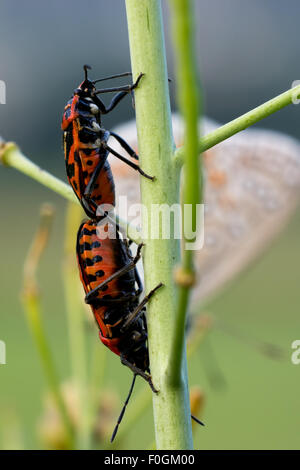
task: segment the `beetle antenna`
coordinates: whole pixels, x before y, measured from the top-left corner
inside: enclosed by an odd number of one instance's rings
[[[126,72],[124,73],[117,74],[110,76],[109,76],[95,80],[96,81],[93,81],[94,84],[98,82],[104,81],[110,79],[118,78],[128,76],[132,76],[132,72]]]
[[[196,417],[193,415],[191,415],[191,419],[192,419],[197,423],[203,426],[205,426],[205,424]]]
[[[86,64],[83,66],[83,67],[85,74],[85,80],[88,80],[88,70],[91,70],[91,66],[90,66]]]
[[[111,444],[115,438],[116,435],[120,424],[122,420],[128,403],[132,394],[135,383],[136,378],[136,374],[134,374],[134,375],[130,389],[127,397],[125,401],[124,405],[120,414],[118,420],[111,437],[111,442],[110,440]]]

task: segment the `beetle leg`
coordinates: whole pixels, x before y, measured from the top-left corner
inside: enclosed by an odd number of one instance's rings
[[[136,153],[123,138],[114,132],[111,131],[110,133],[119,143],[131,157],[136,159],[137,160],[139,159],[138,155]]]
[[[136,321],[143,312],[143,308],[158,289],[164,285],[160,283],[152,290],[148,293],[148,294],[136,308],[132,313],[130,313],[125,321],[121,330],[122,332],[126,331],[132,323]]]
[[[111,153],[125,163],[137,171],[143,176],[153,181],[156,178],[152,176],[151,176],[147,174],[137,165],[133,162],[129,160],[125,157],[121,155],[113,149],[107,145],[105,143],[105,148]]]
[[[130,368],[134,374],[139,375],[147,381],[151,389],[154,393],[158,393],[158,390],[156,390],[152,382],[152,378],[151,375],[145,372],[141,369],[137,367],[126,359],[123,355],[120,356],[121,362],[122,364]]]

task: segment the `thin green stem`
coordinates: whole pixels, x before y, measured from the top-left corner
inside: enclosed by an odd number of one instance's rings
[[[40,258],[44,250],[47,243],[52,215],[52,211],[46,207],[42,212],[40,226],[33,241],[24,266],[24,278],[22,298],[28,324],[38,351],[47,381],[64,425],[69,448],[75,447],[73,426],[62,395],[57,371],[42,322],[40,297],[36,277],[36,272]]]
[[[12,167],[23,173],[70,201],[79,205],[79,202],[70,186],[65,183],[48,172],[44,170],[34,163],[24,155],[16,144],[12,142],[5,142],[0,138],[0,160],[4,166]],[[125,221],[118,216],[116,216],[116,220],[120,226],[124,229],[127,234],[127,236],[137,244],[141,242],[141,235],[138,229],[134,226]]]
[[[157,214],[162,203],[170,207],[179,200],[179,185],[172,161],[174,146],[172,135],[168,83],[160,0],[126,0],[126,6],[133,77],[137,77],[140,72],[145,73],[135,94],[137,124],[140,160],[143,170],[156,177],[154,182],[141,178],[141,194],[143,206],[143,232],[146,228],[156,229],[157,237],[152,237],[145,233],[144,261],[145,283],[147,292],[161,282],[165,285],[157,292],[147,307],[147,315],[149,342],[150,363],[153,382],[159,393],[153,395],[155,429],[157,449],[192,449],[192,436],[190,422],[186,368],[183,372],[183,379],[178,387],[172,387],[167,379],[167,371],[171,349],[171,340],[174,330],[174,313],[176,309],[176,291],[173,279],[173,269],[179,258],[179,243],[171,233],[170,239],[164,238],[159,220],[153,221],[153,208]]]
[[[172,16],[172,28],[177,68],[178,96],[179,107],[184,118],[185,130],[185,157],[184,176],[182,192],[182,199],[183,215],[187,206],[192,207],[192,221],[196,221],[197,213],[197,204],[201,203],[202,195],[202,180],[199,179],[201,159],[198,158],[198,120],[200,105],[196,65],[196,59],[194,49],[194,25],[192,5],[191,0],[170,0]],[[176,325],[169,365],[169,379],[174,386],[180,383],[183,353],[185,346],[185,333],[186,314],[190,291],[194,280],[193,251],[183,248],[183,253],[181,265],[176,271],[176,280],[179,286],[179,297],[176,315]],[[184,229],[184,244],[189,241]]]
[[[200,142],[198,145],[198,151],[203,152],[209,149],[239,132],[240,132],[285,107],[293,103],[296,97],[298,100],[300,93],[300,85],[299,85],[277,96],[257,107],[230,122],[213,131],[201,138]],[[181,166],[184,162],[185,147],[183,146],[176,150],[175,157],[175,161],[178,166]]]
[[[41,307],[39,298],[37,296],[28,294],[30,295],[24,295],[23,300],[24,309],[26,313],[27,320],[42,363],[44,373],[63,423],[66,433],[66,437],[68,444],[68,448],[73,449],[75,448],[74,435],[74,430],[61,392],[59,379],[44,328],[42,324],[41,315]]]
[[[22,153],[18,146],[14,142],[9,142],[1,146],[0,151],[0,159],[4,166],[12,167],[23,173],[42,184],[71,202],[75,202],[79,204],[79,201],[77,200],[71,187],[41,168],[26,157]]]

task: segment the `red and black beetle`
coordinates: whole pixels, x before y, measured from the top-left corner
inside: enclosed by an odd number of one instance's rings
[[[99,238],[97,234],[97,225],[92,220],[88,220],[80,226],[77,239],[77,257],[81,279],[86,295],[85,300],[91,307],[99,329],[99,335],[103,344],[116,354],[120,355],[121,362],[132,370],[134,377],[130,391],[112,437],[112,441],[116,434],[118,426],[121,420],[133,389],[136,375],[142,376],[149,384],[152,390],[156,392],[152,382],[149,366],[149,358],[147,342],[146,310],[145,306],[156,290],[160,288],[162,284],[157,285],[140,303],[139,298],[143,288],[136,266],[141,254],[142,244],[138,246],[136,257],[132,256],[127,239],[122,238],[120,232],[116,231],[116,238]]]
[[[104,129],[101,124],[101,115],[111,112],[123,98],[137,87],[143,74],[139,76],[134,84],[119,87],[96,90],[95,83],[102,80],[130,75],[129,73],[121,74],[94,81],[88,80],[87,71],[90,67],[84,65],[85,79],[74,92],[64,109],[62,124],[66,170],[70,184],[88,216],[93,219],[100,218],[103,214],[96,214],[97,207],[102,204],[115,205],[115,195],[114,184],[110,166],[107,159],[110,152],[146,177],[153,179],[142,171],[138,165],[121,155],[110,147],[107,142],[110,136],[114,137],[131,157],[138,159],[137,153],[117,134]],[[107,108],[97,94],[118,91]]]

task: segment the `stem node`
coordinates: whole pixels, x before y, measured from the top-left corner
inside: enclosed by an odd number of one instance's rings
[[[196,276],[195,272],[189,269],[187,269],[182,266],[176,266],[174,270],[174,280],[177,285],[183,287],[187,288],[191,288],[195,285],[196,281]]]

